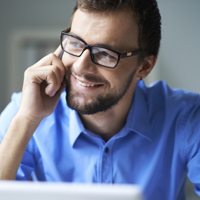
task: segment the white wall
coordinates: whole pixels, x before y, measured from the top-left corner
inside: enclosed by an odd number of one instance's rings
[[[51,0],[0,0],[0,112],[10,100],[10,96],[13,91],[9,89],[10,82],[11,82],[9,74],[11,66],[10,54],[12,49],[12,43],[10,48],[10,41],[13,36],[17,33],[23,30],[27,31],[34,30],[57,30],[57,34],[58,42],[59,44],[59,39],[60,31],[64,29],[69,23],[70,17],[72,12],[72,8],[75,4],[75,0],[57,0],[59,1]],[[19,78],[23,75],[19,72],[13,75]],[[19,88],[20,86],[16,84],[16,87]],[[27,66],[22,66],[20,67],[24,68]],[[16,69],[18,66],[16,62]]]
[[[158,0],[162,16],[163,30],[163,35],[158,65],[159,65],[159,74],[161,79],[165,79],[171,86],[185,89],[197,92],[200,92],[200,0]]]

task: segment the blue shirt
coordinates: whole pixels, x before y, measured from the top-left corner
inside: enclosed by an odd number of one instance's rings
[[[142,188],[144,193],[145,199],[152,200],[184,200],[184,185],[187,175],[196,188],[196,193],[200,195],[200,96],[195,94],[178,90],[172,90],[163,82],[159,82],[148,88],[141,80],[137,86],[130,111],[124,127],[114,136],[110,140],[106,142],[100,137],[87,130],[82,123],[76,111],[72,110],[67,107],[65,100],[65,93],[62,94],[60,99],[54,112],[40,123],[28,145],[17,173],[17,179],[22,180],[57,181],[88,183],[118,183],[122,184],[127,183],[139,184]],[[20,94],[16,94],[12,96],[12,101],[2,113],[0,120],[0,139],[1,141],[6,132],[10,122],[18,109],[20,100]]]

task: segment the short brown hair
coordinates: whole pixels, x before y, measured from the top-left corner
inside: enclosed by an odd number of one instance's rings
[[[159,51],[161,36],[161,18],[158,6],[156,0],[77,0],[76,7],[75,5],[74,12],[78,9],[78,8],[83,9],[90,11],[101,12],[110,12],[126,8],[131,9],[134,13],[136,17],[137,22],[139,31],[139,34],[138,39],[140,48],[142,48],[144,52],[144,56],[153,55],[157,57]]]

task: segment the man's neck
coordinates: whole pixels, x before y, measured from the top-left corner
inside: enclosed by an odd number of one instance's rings
[[[133,94],[133,90],[131,91],[129,90],[119,102],[115,105],[109,109],[105,111],[90,115],[81,115],[81,117],[86,128],[96,134],[101,136],[104,140],[108,140],[114,135],[120,131],[126,122],[127,117],[131,106]]]

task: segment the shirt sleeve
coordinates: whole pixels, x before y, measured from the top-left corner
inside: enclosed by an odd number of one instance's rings
[[[16,114],[18,110],[20,105],[21,93],[14,93],[12,96],[11,101],[3,111],[0,116],[0,144],[6,134],[10,124],[12,120]],[[34,157],[26,148],[26,151],[24,153],[23,158],[18,170],[16,177],[17,180],[34,180],[35,175],[34,174]],[[29,146],[32,146],[32,141],[28,142],[30,143]]]
[[[196,105],[191,108],[193,109],[188,110],[185,114],[185,119],[183,122],[182,126],[182,130],[184,130],[183,139],[184,143],[184,158],[185,156],[187,174],[189,179],[193,184],[197,195],[200,196],[200,98],[197,98]]]

